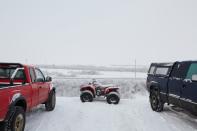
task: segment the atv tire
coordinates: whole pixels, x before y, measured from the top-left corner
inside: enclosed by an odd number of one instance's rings
[[[55,91],[51,91],[49,95],[49,97],[46,103],[45,104],[46,111],[53,111],[55,109],[56,101],[56,95]]]
[[[107,99],[106,99],[108,104],[118,104],[120,100],[119,94],[116,92],[112,92],[107,95]]]
[[[83,91],[80,96],[81,101],[84,102],[92,102],[93,100],[93,95],[91,91]]]

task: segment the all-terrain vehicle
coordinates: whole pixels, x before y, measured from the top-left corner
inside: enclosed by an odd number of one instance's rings
[[[94,98],[98,97],[103,96],[106,98],[107,103],[112,104],[118,104],[120,100],[120,96],[118,91],[119,89],[119,88],[112,85],[103,85],[99,84],[96,80],[92,80],[94,81],[88,84],[82,85],[81,84],[80,89],[81,93],[80,98],[82,102],[92,102]]]

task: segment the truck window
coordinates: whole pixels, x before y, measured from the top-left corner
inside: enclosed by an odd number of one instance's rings
[[[155,69],[156,67],[155,66],[151,66],[149,70],[148,74],[154,74]]]
[[[170,69],[167,67],[157,67],[155,74],[160,75],[168,75],[168,71]]]
[[[174,65],[171,73],[171,77],[183,79],[185,79],[187,72],[188,69],[190,65],[190,63],[186,62],[182,62],[184,63],[175,63],[175,65]]]
[[[10,78],[13,73],[15,69],[11,68],[0,68],[0,78]]]
[[[35,69],[36,78],[36,82],[44,82],[45,78],[43,74],[39,69]]]
[[[36,77],[35,76],[34,69],[33,68],[29,68],[29,69],[31,80],[33,83],[36,82]]]
[[[192,63],[189,68],[188,72],[187,73],[186,79],[192,79],[192,75],[196,74],[197,76],[197,63]]]
[[[20,79],[25,80],[26,78],[24,71],[25,70],[19,69],[21,70],[18,70],[14,78],[15,79]]]

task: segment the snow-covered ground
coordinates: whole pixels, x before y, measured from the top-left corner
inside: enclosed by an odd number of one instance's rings
[[[110,105],[103,101],[95,101],[91,103],[81,103],[78,97],[58,97],[57,102],[56,109],[51,112],[46,112],[43,106],[35,109],[31,112],[27,114],[27,122],[25,131],[193,131],[197,130],[197,118],[189,114],[182,111],[177,111],[173,110],[167,106],[164,112],[160,113],[153,112],[150,107],[147,95],[138,95],[130,99],[122,99],[118,105]]]

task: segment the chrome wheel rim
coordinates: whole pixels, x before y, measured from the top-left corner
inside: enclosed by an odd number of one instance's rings
[[[16,117],[15,124],[15,131],[22,131],[23,130],[24,122],[24,118],[22,114],[20,114]]]
[[[157,100],[156,96],[152,96],[152,99],[151,102],[152,100],[151,104],[152,102],[152,107],[155,109],[157,106]]]

